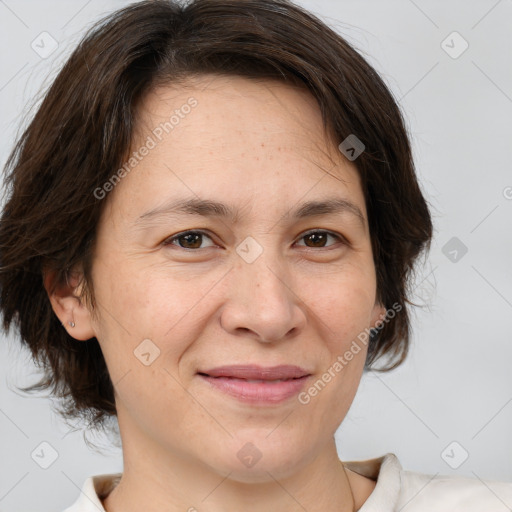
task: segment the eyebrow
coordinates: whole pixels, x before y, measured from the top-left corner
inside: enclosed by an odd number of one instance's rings
[[[216,217],[230,219],[233,223],[237,223],[240,218],[240,211],[232,206],[212,200],[204,199],[192,198],[190,199],[182,199],[171,201],[161,206],[146,212],[136,219],[135,224],[146,224],[148,220],[167,216],[184,214],[193,215],[197,215],[205,217]],[[301,219],[330,214],[350,214],[358,218],[364,228],[366,228],[365,218],[360,208],[352,202],[347,199],[336,197],[323,200],[309,201],[290,211],[285,214],[283,218]]]

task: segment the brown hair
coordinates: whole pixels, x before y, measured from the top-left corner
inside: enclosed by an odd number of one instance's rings
[[[135,130],[136,105],[151,88],[162,83],[177,83],[194,74],[213,73],[274,79],[308,88],[320,106],[325,132],[338,144],[352,133],[365,144],[365,150],[354,162],[360,175],[367,209],[377,280],[377,297],[386,308],[399,304],[403,308],[371,337],[365,369],[373,368],[375,362],[386,355],[387,363],[377,371],[389,371],[403,362],[408,352],[410,335],[408,308],[408,290],[415,260],[423,249],[429,248],[433,230],[429,210],[416,179],[409,138],[397,103],[379,75],[350,44],[316,17],[287,0],[195,0],[184,6],[174,1],[157,0],[136,3],[115,12],[98,22],[84,37],[50,87],[34,117],[16,144],[6,164],[7,198],[0,221],[0,306],[5,331],[14,323],[21,338],[45,373],[41,381],[23,390],[49,389],[62,400],[63,418],[83,417],[89,419],[92,427],[101,427],[107,418],[116,415],[113,387],[98,341],[94,338],[82,344],[69,336],[54,313],[42,281],[45,268],[57,271],[57,282],[65,282],[70,269],[80,264],[83,269],[83,299],[95,307],[91,273],[91,259],[97,225],[106,201],[99,201],[93,193],[125,162]]]

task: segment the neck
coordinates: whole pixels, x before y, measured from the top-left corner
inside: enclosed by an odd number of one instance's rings
[[[334,438],[325,444],[317,455],[304,462],[293,472],[287,471],[287,476],[277,479],[270,470],[265,472],[266,476],[255,483],[242,482],[230,479],[229,474],[219,474],[214,468],[192,458],[188,454],[170,453],[148,441],[146,437],[123,439],[124,470],[120,483],[103,502],[106,512],[132,512],[143,510],[150,512],[197,512],[205,510],[209,512],[238,512],[245,509],[254,512],[267,512],[273,510],[288,512],[353,512],[355,505],[348,476],[338,457]]]

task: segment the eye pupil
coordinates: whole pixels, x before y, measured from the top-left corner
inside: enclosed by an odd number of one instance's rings
[[[183,235],[179,237],[180,243],[181,246],[181,240],[185,239],[189,240],[186,243],[190,245],[191,244],[194,246],[191,248],[197,248],[201,246],[201,236],[203,236],[199,233],[190,233],[188,234]],[[195,241],[189,242],[190,239],[195,239]],[[199,241],[199,244],[196,243]],[[185,247],[188,248],[190,247]]]
[[[324,234],[319,234],[317,231],[316,233],[312,233],[308,235],[306,235],[306,238],[311,239],[309,240],[313,239],[314,248],[319,246],[322,247],[322,243],[325,243],[326,235]]]

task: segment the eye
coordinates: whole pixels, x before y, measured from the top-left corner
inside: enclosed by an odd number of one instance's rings
[[[329,236],[337,240],[343,244],[346,244],[346,242],[342,236],[332,233],[328,231],[319,230],[315,230],[304,234],[300,238],[300,240],[309,240],[313,245],[305,247],[316,248],[320,248],[329,247],[331,246],[324,246]]]
[[[205,232],[201,231],[186,231],[173,236],[167,239],[164,243],[164,245],[178,245],[173,242],[179,242],[179,247],[192,250],[201,248],[201,244],[203,237],[205,237],[211,240],[211,239]]]

